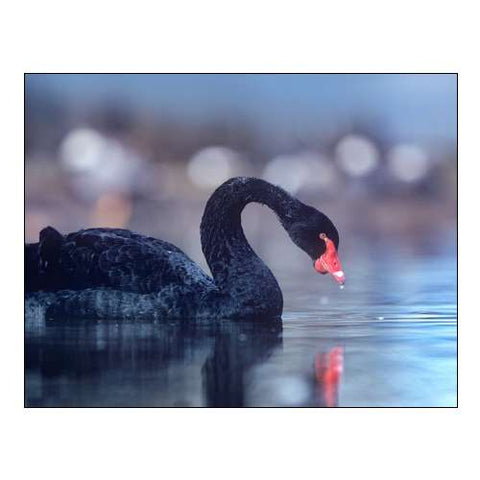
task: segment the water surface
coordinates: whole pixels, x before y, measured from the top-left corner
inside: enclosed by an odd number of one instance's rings
[[[137,323],[133,322],[47,322],[28,307],[26,317],[26,405],[31,406],[326,406],[325,386],[315,377],[314,358],[339,345],[343,350],[344,369],[336,388],[334,404],[338,406],[457,406],[457,340],[456,259],[453,251],[431,254],[411,254],[377,251],[374,257],[359,255],[348,262],[348,286],[341,291],[330,278],[298,272],[276,272],[284,292],[285,302],[283,321],[250,323],[222,321]]]

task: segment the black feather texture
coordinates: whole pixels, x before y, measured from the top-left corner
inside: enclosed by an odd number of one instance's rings
[[[239,177],[228,180],[214,192],[207,203],[200,227],[202,248],[213,277],[209,276],[177,247],[167,242],[122,229],[95,228],[83,230],[63,236],[50,226],[41,231],[39,243],[25,245],[25,281],[27,298],[45,304],[47,316],[53,318],[124,319],[156,318],[161,319],[206,318],[247,319],[280,317],[283,306],[282,293],[272,273],[249,245],[241,225],[241,212],[249,202],[263,203],[274,211],[293,241],[312,258],[323,253],[324,242],[318,242],[318,234],[324,232],[338,245],[338,233],[332,222],[323,214],[294,198],[280,188],[255,178]]]

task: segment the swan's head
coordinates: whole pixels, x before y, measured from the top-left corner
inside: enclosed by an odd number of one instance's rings
[[[314,268],[319,273],[323,274],[330,273],[338,284],[343,285],[345,282],[345,276],[338,256],[339,236],[337,229],[327,216],[312,207],[304,205],[301,212],[294,221],[287,229],[290,236],[294,243],[308,254],[313,261]]]

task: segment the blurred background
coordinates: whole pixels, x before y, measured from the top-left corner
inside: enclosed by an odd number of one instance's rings
[[[174,242],[205,267],[199,240],[199,225],[205,202],[216,187],[230,177],[238,175],[258,176],[281,186],[331,217],[340,230],[342,257],[361,251],[372,252],[383,246],[409,254],[432,254],[447,249],[456,254],[456,145],[457,79],[455,74],[361,74],[197,75],[27,74],[26,79],[26,210],[25,233],[27,242],[37,241],[40,229],[50,224],[64,233],[88,227],[101,226],[124,227]],[[263,207],[247,206],[243,219],[248,239],[273,270],[294,267],[302,257],[301,268],[305,269],[305,258],[289,241],[273,215]],[[277,263],[281,251],[282,265]]]

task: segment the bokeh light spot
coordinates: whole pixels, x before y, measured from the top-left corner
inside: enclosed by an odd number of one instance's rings
[[[362,136],[356,135],[347,135],[339,142],[336,148],[336,159],[339,166],[344,172],[354,177],[363,177],[370,173],[378,166],[379,160],[379,153],[377,148],[372,141]]]
[[[430,167],[428,157],[424,150],[417,146],[404,144],[395,146],[387,154],[389,170],[396,179],[408,183],[417,182],[426,176]]]
[[[241,162],[241,156],[233,150],[222,146],[212,146],[202,149],[193,155],[188,164],[187,169],[188,176],[195,185],[201,188],[208,189],[217,186],[229,178],[236,175],[239,170],[239,165]]]

